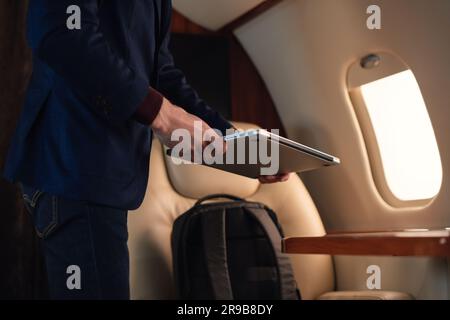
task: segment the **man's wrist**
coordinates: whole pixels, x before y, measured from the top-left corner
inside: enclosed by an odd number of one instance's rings
[[[170,127],[170,119],[171,113],[170,108],[172,105],[168,99],[164,98],[163,99],[159,113],[156,116],[151,124],[150,124],[152,128],[153,129],[159,132],[168,132]]]
[[[161,109],[164,102],[164,97],[156,90],[152,88],[149,88],[149,91],[145,99],[138,108],[133,116],[137,119],[136,120],[145,125],[149,125],[153,123],[155,119],[158,115]]]

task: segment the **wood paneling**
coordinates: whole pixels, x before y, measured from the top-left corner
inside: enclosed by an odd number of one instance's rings
[[[39,242],[35,235],[29,215],[24,209],[18,187],[7,182],[0,176],[0,298],[12,299],[35,298],[45,297],[45,279],[42,259],[38,248]],[[25,40],[25,20],[28,1],[4,0],[0,2],[0,170],[2,170],[11,138],[19,116],[26,88],[31,70],[31,55]]]
[[[172,24],[171,29],[173,33],[177,33],[198,34],[211,34],[214,33],[192,22],[181,14],[179,13],[175,10],[173,10],[172,19]]]
[[[214,33],[203,28],[192,22],[174,10],[172,25],[172,32],[177,33],[184,33],[202,35],[206,34],[211,35],[216,34],[229,37],[230,45],[230,78],[231,100],[231,108],[232,120],[244,122],[254,123],[266,129],[279,129],[281,134],[284,135],[285,131],[283,127],[272,98],[264,82],[250,58],[247,54],[234,35],[230,32],[224,31]],[[256,11],[262,10],[262,7]]]
[[[219,32],[231,32],[239,27],[244,24],[255,18],[259,15],[268,10],[277,4],[283,1],[284,0],[266,0],[254,8],[252,9],[240,16],[236,19],[229,23],[219,30]]]

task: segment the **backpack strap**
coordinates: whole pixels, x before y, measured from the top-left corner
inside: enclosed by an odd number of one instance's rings
[[[246,207],[246,209],[251,215],[260,225],[270,240],[272,245],[274,254],[277,261],[277,269],[280,281],[280,295],[282,300],[298,300],[300,297],[297,289],[295,280],[289,258],[287,255],[282,253],[282,240],[279,231],[265,209],[262,208]]]
[[[186,244],[187,242],[187,233],[189,229],[189,220],[187,216],[182,216],[181,219],[176,221],[172,233],[172,237],[171,241],[173,256],[174,278],[178,290],[177,294],[179,298],[184,298],[188,297],[190,292],[189,273],[188,266],[185,264],[187,260]]]
[[[227,251],[225,227],[225,209],[223,208],[220,212],[214,211],[205,211],[201,217],[203,242],[207,267],[215,299],[220,300],[232,300],[233,296],[227,260]]]
[[[222,198],[229,199],[235,201],[245,201],[244,199],[234,196],[227,194],[213,194],[204,197],[198,200],[195,204],[195,206],[199,205],[206,201],[214,199],[218,199]]]

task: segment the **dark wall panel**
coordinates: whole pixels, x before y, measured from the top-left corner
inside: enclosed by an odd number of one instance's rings
[[[4,180],[0,174],[0,298],[5,299],[41,298],[46,296],[45,292],[43,264],[38,248],[39,243],[36,237],[28,214],[24,209],[18,188]],[[25,40],[25,19],[28,0],[1,0],[0,5],[0,170],[2,170],[12,134],[15,128],[20,112],[31,69],[31,56]]]
[[[170,47],[177,65],[185,74],[189,82],[196,90],[202,98],[213,108],[221,113],[227,119],[231,119],[231,107],[229,69],[229,44],[228,37],[209,35],[201,35],[181,34],[177,33],[172,35]]]
[[[217,37],[226,37],[228,44],[228,76],[224,76],[229,80],[229,95],[231,110],[231,119],[237,121],[255,123],[266,129],[280,129],[281,134],[286,134],[272,98],[269,93],[265,84],[251,60],[234,35],[230,32],[229,28],[225,28],[223,32],[215,33],[207,30],[189,20],[174,10],[172,22],[172,32],[176,34],[183,34],[196,35],[200,40],[203,35],[213,35]],[[194,70],[187,73],[197,73],[196,77],[201,77],[202,73]],[[176,60],[182,59],[183,52],[177,55]],[[185,43],[185,47],[189,52],[189,43]],[[204,56],[208,54],[208,47],[205,52],[201,54]],[[210,50],[214,52],[213,46]]]

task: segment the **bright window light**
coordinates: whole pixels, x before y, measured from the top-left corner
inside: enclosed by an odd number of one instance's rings
[[[411,70],[407,70],[361,86],[361,92],[374,130],[380,153],[386,179],[389,188],[397,199],[405,201],[431,199],[439,192],[442,180],[442,167],[437,143],[424,100],[417,82]]]

